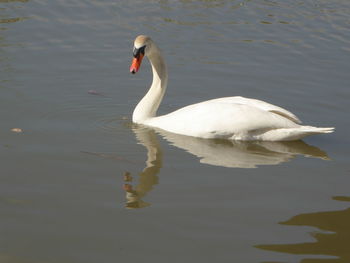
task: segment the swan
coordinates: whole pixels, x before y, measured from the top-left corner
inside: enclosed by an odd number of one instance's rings
[[[134,41],[133,58],[130,68],[130,73],[135,74],[139,70],[142,60],[146,56],[149,60],[152,68],[153,78],[151,86],[147,93],[136,106],[133,113],[132,120],[135,124],[140,124],[178,134],[209,139],[221,139],[251,141],[287,141],[298,140],[309,135],[333,132],[334,128],[332,127],[323,128],[301,125],[301,121],[292,113],[282,108],[260,100],[247,98],[239,96],[218,98],[190,105],[179,109],[171,113],[161,116],[156,116],[157,111],[166,91],[168,79],[168,74],[166,65],[160,49],[150,37],[145,35],[138,35]]]

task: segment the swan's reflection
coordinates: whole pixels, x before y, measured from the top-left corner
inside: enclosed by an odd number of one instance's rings
[[[315,242],[310,242],[291,244],[260,245],[256,246],[257,248],[284,253],[300,255],[305,255],[307,258],[301,260],[301,262],[306,263],[308,262],[313,263],[319,262],[320,263],[332,262],[337,263],[346,262],[350,262],[350,252],[349,248],[350,238],[350,207],[344,210],[310,213],[297,215],[286,221],[279,223],[283,225],[302,226],[311,226],[327,232],[314,231],[311,235],[315,238]],[[350,201],[350,197],[341,196],[337,196],[332,199],[340,201]],[[324,257],[318,258],[312,258],[306,255],[324,255],[336,257],[337,258],[331,258],[325,259]]]
[[[323,159],[329,159],[326,153],[322,151],[318,148],[307,144],[302,141],[278,142],[255,141],[251,142],[220,140],[211,140],[179,135],[163,131],[158,131],[163,137],[173,145],[186,151],[200,158],[200,162],[207,164],[226,167],[243,168],[255,168],[260,165],[276,165],[290,160],[298,155],[302,155],[310,157],[315,157]]]
[[[310,156],[324,159],[328,159],[327,154],[316,147],[308,145],[302,141],[288,142],[235,142],[220,140],[211,140],[179,135],[162,131],[157,131],[161,136],[173,145],[186,151],[200,158],[200,162],[207,164],[226,167],[247,168],[255,168],[260,165],[276,165],[288,161],[298,155]],[[124,176],[126,196],[126,208],[140,208],[150,205],[142,200],[146,193],[152,190],[154,185],[158,183],[158,174],[162,165],[162,152],[155,131],[146,127],[133,124],[132,129],[139,143],[145,146],[147,150],[147,156],[146,167],[139,175],[136,186],[133,186],[133,176],[127,172]]]
[[[162,165],[162,151],[154,131],[150,129],[141,127],[134,127],[133,130],[135,134],[137,139],[140,143],[146,147],[147,151],[147,157],[146,166],[143,171],[139,175],[138,183],[134,188],[132,185],[133,177],[127,171],[124,175],[124,181],[126,182],[124,185],[124,189],[126,192],[126,200],[127,198],[126,207],[129,208],[140,208],[144,207],[149,206],[149,203],[144,202],[141,198],[146,195],[146,193],[152,190],[154,185],[158,183],[158,174]]]

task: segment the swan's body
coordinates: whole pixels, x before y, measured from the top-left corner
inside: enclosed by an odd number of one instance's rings
[[[334,128],[322,128],[300,125],[300,120],[292,113],[280,107],[259,100],[240,97],[227,97],[210,100],[190,105],[165,115],[156,117],[156,113],[166,90],[168,77],[166,65],[159,49],[149,37],[141,35],[136,38],[134,45],[134,59],[130,69],[131,73],[137,73],[144,55],[148,57],[152,66],[153,76],[153,82],[148,92],[138,104],[135,109],[133,115],[133,122],[157,128],[179,134],[204,138],[216,138],[234,140],[250,140],[283,141],[297,140],[309,135],[323,133],[328,133],[332,132]]]

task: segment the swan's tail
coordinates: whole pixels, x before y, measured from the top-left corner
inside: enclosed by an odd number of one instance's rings
[[[288,141],[299,140],[307,136],[317,134],[331,133],[333,132],[335,128],[333,127],[328,127],[324,128],[309,126],[299,126],[301,127],[291,128],[287,128],[275,129],[265,132],[259,139],[270,141]]]
[[[331,133],[333,132],[335,128],[333,127],[325,127],[327,128],[321,127],[305,126],[301,126],[297,128],[291,128],[287,130],[289,130],[289,134],[283,139],[286,141],[294,140],[298,140],[310,135],[321,134],[327,133]]]
[[[307,135],[317,134],[326,133],[331,133],[333,132],[335,128],[333,127],[320,127],[306,126],[302,126],[298,129],[307,133]]]

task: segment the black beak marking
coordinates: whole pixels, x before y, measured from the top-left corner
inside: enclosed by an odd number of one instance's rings
[[[133,55],[136,59],[137,58],[141,55],[140,54],[144,55],[145,53],[145,47],[147,46],[143,46],[139,48],[135,48],[134,46]]]

